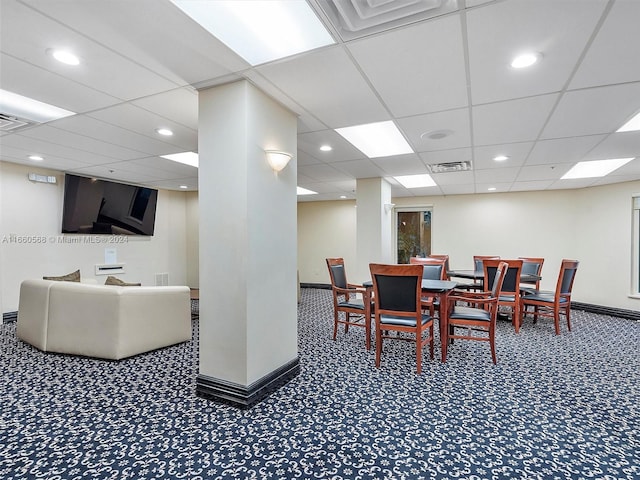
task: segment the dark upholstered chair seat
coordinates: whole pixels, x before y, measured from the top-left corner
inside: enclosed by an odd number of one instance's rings
[[[484,321],[491,322],[491,313],[487,310],[477,308],[461,306],[455,306],[449,314],[449,320],[458,319],[464,319],[478,321]]]
[[[555,297],[554,292],[537,292],[539,293],[534,293],[526,296],[526,300],[529,301],[534,300],[532,301],[544,302],[552,304],[555,302]],[[566,298],[562,297],[559,300],[559,305],[566,304],[567,300]]]
[[[361,309],[364,311],[364,303],[361,299],[357,299],[353,298],[348,301],[347,302],[343,301],[338,302],[338,307],[343,307]]]
[[[415,318],[411,318],[399,316],[381,314],[380,317],[380,325],[394,325],[412,327],[416,327],[416,322]],[[423,314],[421,321],[422,325],[424,325],[430,321],[431,317],[428,315]]]

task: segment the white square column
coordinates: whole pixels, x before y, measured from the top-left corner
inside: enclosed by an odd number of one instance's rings
[[[370,178],[366,179],[358,179],[356,186],[357,224],[356,237],[356,253],[357,263],[354,276],[349,272],[349,282],[359,283],[370,280],[369,263],[392,263],[393,254],[392,245],[392,220],[393,210],[384,207],[391,204],[391,185],[382,178]]]
[[[199,229],[200,313],[199,317],[200,357],[197,394],[246,408],[299,373],[297,342],[297,229],[296,162],[293,158],[282,171],[275,173],[267,163],[265,150],[285,151],[295,155],[297,148],[297,125],[295,115],[245,80],[199,91]]]

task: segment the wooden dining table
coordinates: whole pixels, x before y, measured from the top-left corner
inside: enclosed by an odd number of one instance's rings
[[[451,270],[447,272],[447,276],[455,278],[460,278],[476,280],[484,280],[484,271],[466,270]],[[533,274],[521,274],[521,283],[534,283],[542,278],[541,276]]]
[[[442,363],[446,363],[446,347],[448,340],[448,310],[447,306],[449,294],[459,284],[455,281],[443,280],[422,279],[422,292],[431,296],[438,297],[440,306],[439,309],[439,327],[441,346],[441,359]],[[373,281],[365,281],[362,285],[367,290],[365,301],[369,303],[372,297]]]

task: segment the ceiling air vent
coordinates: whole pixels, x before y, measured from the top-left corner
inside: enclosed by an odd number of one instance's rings
[[[0,131],[9,132],[14,132],[19,129],[21,129],[28,126],[33,125],[33,122],[10,115],[4,113],[0,113]]]
[[[472,166],[470,161],[460,161],[456,162],[451,162],[436,164],[432,164],[428,165],[428,166],[432,174],[441,173],[446,173],[455,172],[468,171],[472,170]]]
[[[369,35],[455,11],[458,9],[457,0],[314,0],[314,4],[327,15],[340,37],[345,41]]]

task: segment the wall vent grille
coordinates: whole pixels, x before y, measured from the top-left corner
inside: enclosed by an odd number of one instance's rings
[[[155,286],[168,286],[169,284],[169,274],[167,273],[158,273],[156,274],[155,275]]]

